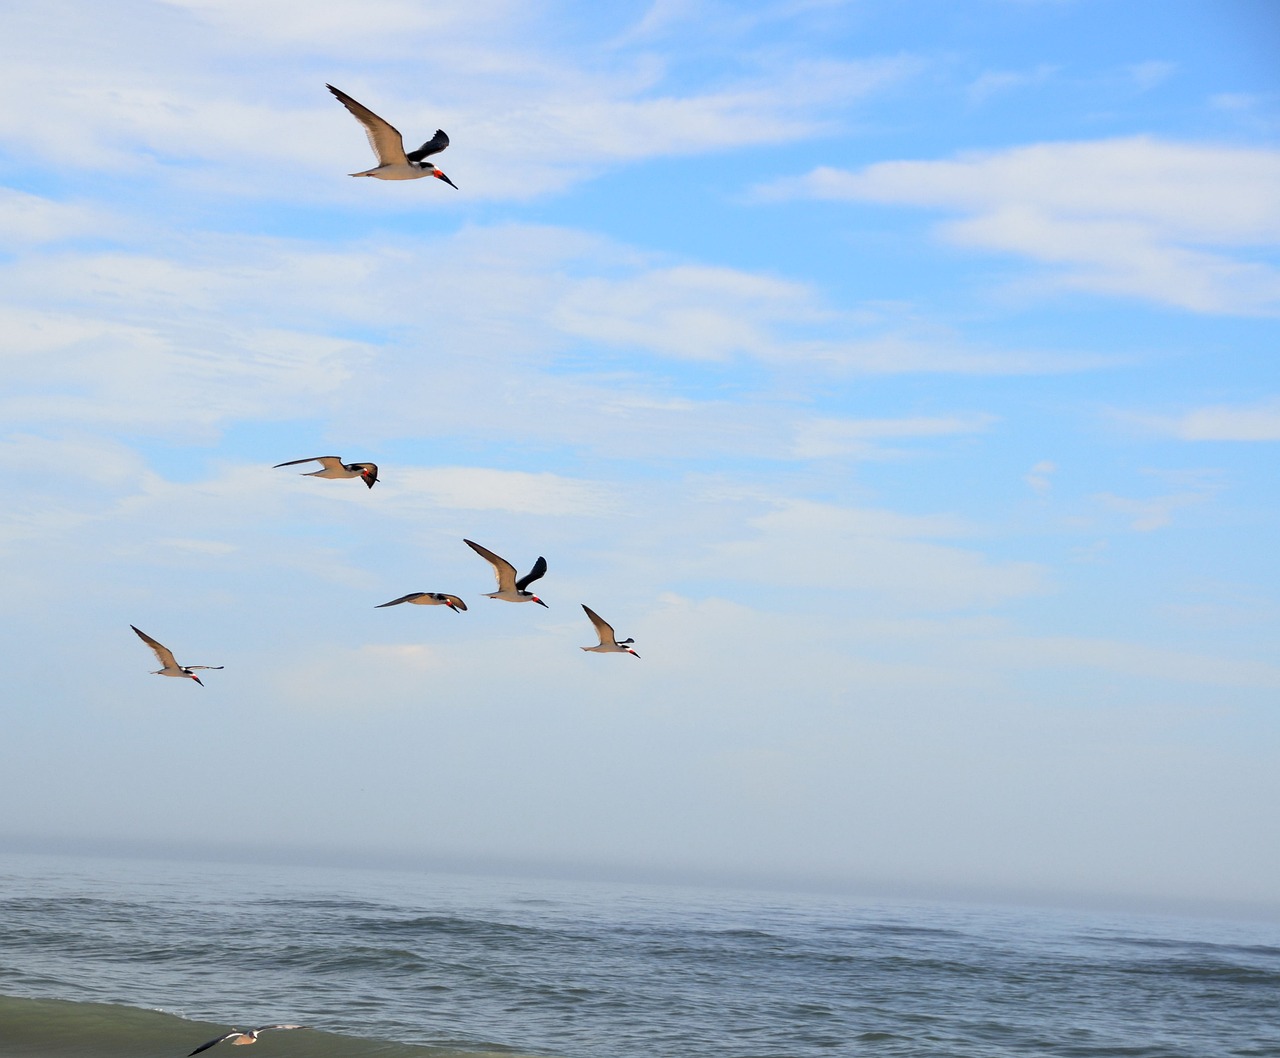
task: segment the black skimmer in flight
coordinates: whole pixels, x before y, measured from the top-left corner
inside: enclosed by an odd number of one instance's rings
[[[362,478],[370,490],[378,480],[378,467],[372,463],[362,463],[344,464],[340,457],[332,456],[299,459],[274,465],[273,469],[312,462],[319,462],[322,466],[321,470],[307,473],[302,476],[316,476],[333,479]]]
[[[459,597],[450,594],[431,592],[415,592],[383,604],[374,608],[384,608],[406,603],[421,605],[446,605],[455,612],[465,611],[468,607]]]
[[[513,602],[534,602],[545,607],[545,603],[533,593],[526,590],[528,585],[545,575],[547,568],[545,557],[539,557],[528,574],[517,580],[515,567],[504,559],[473,541],[463,539],[467,545],[493,565],[499,590],[493,593],[487,593],[485,597]]]
[[[172,652],[166,647],[136,627],[131,625],[136,634],[152,649],[163,668],[152,673],[172,677],[190,678],[202,686],[202,681],[195,675],[193,670],[207,670],[222,669],[224,666],[209,666],[205,665],[183,666],[178,664]]]
[[[425,160],[428,156],[439,153],[449,146],[449,138],[443,130],[437,129],[433,137],[416,150],[406,153],[401,133],[385,120],[334,86],[326,85],[329,90],[364,127],[368,140],[378,160],[378,166],[369,170],[348,175],[355,177],[364,176],[387,180],[407,180],[433,176],[457,189],[451,180],[432,163]]]
[[[581,647],[582,650],[590,652],[625,652],[637,657],[641,657],[629,646],[635,642],[632,638],[620,641],[617,640],[613,628],[586,605],[582,604],[583,609],[595,628],[600,640],[599,645],[588,647]]]
[[[189,1054],[188,1058],[208,1049],[224,1041],[228,1041],[233,1045],[250,1045],[256,1043],[261,1032],[271,1030],[301,1029],[305,1026],[290,1024],[279,1024],[259,1027],[247,1031],[233,1030],[198,1047]]]

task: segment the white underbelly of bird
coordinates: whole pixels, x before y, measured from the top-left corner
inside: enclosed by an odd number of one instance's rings
[[[423,178],[432,175],[431,171],[409,166],[392,165],[379,167],[362,172],[349,174],[354,177],[372,177],[384,180],[411,180]]]

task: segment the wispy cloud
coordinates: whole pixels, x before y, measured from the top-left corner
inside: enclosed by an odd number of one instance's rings
[[[1048,460],[1040,460],[1032,466],[1024,478],[1027,484],[1037,493],[1041,495],[1047,494],[1052,486],[1052,476],[1058,469],[1056,464]]]
[[[1205,503],[1214,497],[1223,486],[1215,473],[1195,470],[1179,471],[1147,471],[1147,475],[1175,487],[1177,491],[1149,497],[1135,498],[1120,496],[1110,493],[1101,493],[1093,498],[1108,509],[1119,513],[1129,520],[1129,528],[1137,532],[1149,532],[1165,528],[1172,524],[1176,512]]]
[[[1258,442],[1280,441],[1280,397],[1247,405],[1216,405],[1197,408],[1175,416],[1127,416],[1130,420],[1154,431],[1189,441]]]
[[[121,221],[98,207],[84,204],[59,202],[10,188],[0,187],[0,246],[17,247],[71,240],[79,240],[110,234],[119,234],[125,229]]]
[[[1031,666],[1087,667],[1150,680],[1167,680],[1222,687],[1280,688],[1280,666],[1263,660],[1235,659],[1228,656],[1166,649],[1132,641],[1066,636],[1040,638],[1014,636],[992,644],[993,654],[1013,651],[1002,659],[1002,663]]]
[[[974,529],[952,516],[910,516],[887,511],[854,508],[797,500],[778,501],[773,509],[751,519],[752,536],[720,545],[721,575],[731,569],[767,584],[787,586],[788,590],[818,587],[876,601],[878,607],[905,607],[925,612],[983,608],[1045,590],[1045,570],[1033,563],[990,561],[978,551],[942,541],[973,535]]]
[[[395,477],[392,501],[412,507],[438,507],[462,510],[496,510],[553,517],[575,517],[605,514],[617,507],[617,501],[609,487],[548,472],[505,471],[481,467],[402,468]]]
[[[1049,373],[1101,366],[1098,358],[976,347],[951,330],[836,307],[811,285],[750,271],[670,259],[572,230],[503,224],[430,239],[388,239],[316,246],[304,240],[210,235],[193,248],[185,239],[103,251],[50,248],[23,251],[0,271],[0,346],[13,388],[0,407],[13,423],[125,425],[145,432],[205,437],[238,421],[333,415],[372,436],[460,433],[491,438],[529,431],[546,439],[624,451],[729,450],[784,454],[794,428],[801,449],[866,441],[828,426],[804,427],[806,400],[834,380],[860,374],[946,373],[980,375]],[[783,371],[794,410],[778,415],[779,396],[725,400],[716,387],[745,361],[766,376]],[[428,274],[416,265],[424,256],[450,264]],[[761,419],[754,407],[767,399],[771,412]]]
[[[512,32],[528,22],[529,6],[510,0],[441,0],[425,5],[406,0],[367,0],[357,7],[344,4],[318,4],[304,0],[278,0],[265,8],[248,0],[158,0],[162,4],[189,15],[200,24],[228,34],[250,47],[301,47],[329,53],[388,54],[398,58],[410,53],[428,34],[446,38],[497,26]]]
[[[623,279],[587,278],[578,283],[556,304],[555,320],[567,332],[591,340],[653,350],[686,359],[722,360],[737,354],[774,358],[780,351],[774,328],[783,322],[808,323],[817,321],[824,315],[812,291],[800,284],[723,268],[683,265],[651,269]]]
[[[1100,494],[1095,498],[1107,508],[1119,513],[1129,520],[1129,528],[1136,532],[1150,532],[1167,527],[1172,523],[1174,513],[1179,510],[1202,503],[1208,498],[1203,493],[1183,493],[1145,498],[1129,498],[1107,493]]]
[[[995,70],[984,72],[970,84],[967,90],[969,101],[975,105],[982,104],[994,96],[1018,89],[1042,85],[1057,73],[1059,67],[1049,64],[1040,64],[1032,69],[1023,71]]]
[[[1235,248],[1280,246],[1280,151],[1167,142],[1147,137],[1090,142],[1042,144],[939,161],[884,162],[853,172],[826,168],[762,189],[761,195],[891,203],[960,211],[968,216],[940,225],[939,235],[959,245],[1023,256],[1056,269],[1049,276],[1056,286],[1148,299],[1199,312],[1251,314],[1280,311],[1280,271],[1271,265],[1230,252]]]
[[[995,415],[973,414],[942,417],[913,417],[897,419],[814,419],[798,424],[793,451],[799,458],[827,458],[835,456],[851,456],[861,458],[890,458],[902,454],[902,450],[884,445],[885,441],[892,442],[960,436],[984,432],[995,422]]]
[[[1177,68],[1176,64],[1168,61],[1158,60],[1150,60],[1130,65],[1125,71],[1140,91],[1149,91],[1173,76]]]
[[[353,8],[286,1],[261,10],[239,0],[172,0],[160,7],[139,2],[116,4],[109,19],[88,5],[62,0],[64,19],[86,23],[71,49],[53,28],[60,20],[14,20],[0,48],[0,90],[16,95],[33,82],[43,88],[18,114],[0,115],[0,139],[31,158],[210,196],[322,201],[362,201],[375,209],[453,209],[461,203],[443,194],[388,194],[386,188],[352,185],[345,175],[365,167],[369,153],[360,129],[322,89],[327,78],[353,94],[413,138],[443,126],[455,137],[448,165],[471,202],[487,199],[523,200],[560,191],[608,169],[648,159],[698,154],[795,141],[827,128],[840,109],[912,73],[916,64],[904,58],[778,60],[767,47],[755,49],[713,76],[675,78],[667,62],[639,48],[609,50],[610,61],[593,63],[564,53],[551,15],[501,0],[423,5],[383,0]],[[263,80],[264,63],[272,53],[312,52],[315,74],[294,62],[285,76]],[[165,41],[139,62],[137,39]],[[298,166],[331,178],[299,182]],[[376,56],[382,76],[370,78],[367,60]],[[431,56],[425,77],[422,56]]]

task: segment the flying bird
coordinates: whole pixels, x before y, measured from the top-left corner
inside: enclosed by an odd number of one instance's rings
[[[166,647],[134,626],[129,625],[135,632],[154,652],[163,668],[152,673],[172,677],[190,678],[203,687],[202,681],[194,673],[195,669],[205,670],[222,669],[224,666],[209,666],[205,665],[183,666],[178,664],[172,652]]]
[[[290,1024],[280,1024],[264,1026],[245,1031],[233,1030],[198,1047],[189,1054],[188,1058],[212,1047],[221,1042],[228,1041],[233,1045],[250,1045],[256,1043],[261,1032],[271,1030],[299,1029],[305,1026]]]
[[[428,156],[439,153],[449,146],[449,138],[443,130],[437,129],[433,137],[416,150],[406,153],[401,133],[385,120],[343,92],[331,85],[325,85],[329,90],[364,127],[369,143],[378,160],[378,166],[363,172],[348,174],[354,177],[364,176],[387,180],[408,180],[432,176],[444,181],[456,189],[456,185],[432,163],[425,160]]]
[[[528,585],[545,575],[548,567],[545,558],[539,557],[529,573],[517,580],[515,567],[504,559],[473,541],[464,539],[467,545],[493,565],[499,590],[493,593],[487,593],[485,597],[513,602],[526,602],[531,601],[546,607],[545,603],[533,593],[526,590]]]
[[[450,594],[433,592],[415,592],[383,604],[374,608],[383,608],[406,603],[421,605],[445,605],[455,612],[465,611],[468,607],[459,597]]]
[[[378,480],[378,467],[372,463],[360,463],[344,464],[338,456],[326,456],[322,457],[312,457],[285,462],[275,465],[272,469],[318,461],[322,466],[321,470],[307,473],[302,476],[314,476],[333,479],[362,478],[370,490]]]
[[[631,637],[621,641],[617,640],[613,628],[586,605],[582,604],[583,609],[595,628],[600,640],[599,645],[580,648],[589,652],[626,652],[638,658],[641,657],[629,646],[635,642]]]

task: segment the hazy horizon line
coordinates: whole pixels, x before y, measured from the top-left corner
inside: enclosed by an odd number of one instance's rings
[[[1280,904],[1216,898],[919,881],[914,880],[743,870],[712,870],[691,866],[497,856],[454,852],[414,853],[383,849],[249,842],[196,842],[183,840],[52,836],[0,833],[0,855],[35,855],[249,866],[341,869],[356,871],[422,873],[621,885],[721,889],[902,903],[961,904],[995,907],[1164,916],[1182,918],[1280,922]]]

